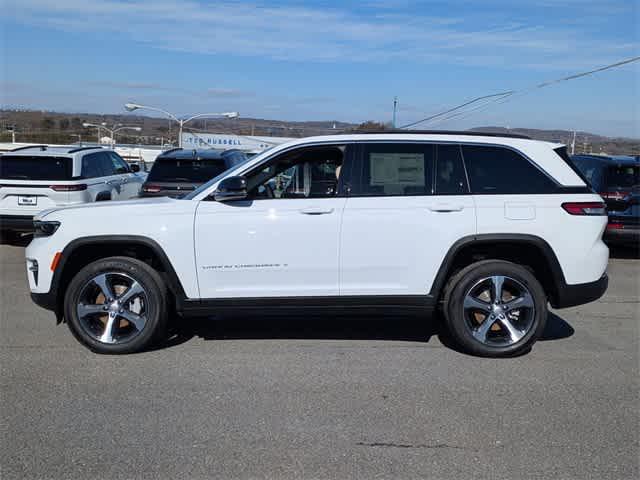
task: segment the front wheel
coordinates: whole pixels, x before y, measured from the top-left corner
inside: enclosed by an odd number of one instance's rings
[[[167,291],[161,276],[148,265],[136,259],[125,257],[110,257],[93,262],[77,273],[71,282],[65,296],[65,317],[71,331],[78,340],[94,352],[109,354],[117,354],[138,352],[148,347],[164,333],[167,317]]]
[[[542,334],[547,318],[547,300],[544,290],[533,274],[520,265],[509,262],[496,260],[479,262],[465,268],[452,278],[445,293],[444,310],[447,327],[455,341],[466,351],[475,355],[490,357],[512,356],[527,351]]]

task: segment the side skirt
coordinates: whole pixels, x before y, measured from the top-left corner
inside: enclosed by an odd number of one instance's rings
[[[370,314],[383,313],[414,313],[421,312],[430,313],[435,309],[436,303],[435,298],[429,295],[414,295],[410,296],[337,296],[315,297],[289,297],[231,298],[188,300],[181,302],[180,313],[184,316],[204,316],[218,313],[277,314],[287,315],[309,313],[327,314],[332,313],[366,313]]]

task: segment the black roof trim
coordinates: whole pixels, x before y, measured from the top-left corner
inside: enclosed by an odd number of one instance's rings
[[[21,151],[29,149],[36,148],[40,149],[41,151],[45,151],[48,147],[48,145],[29,145],[31,146],[26,146],[20,147],[10,150],[10,152],[14,152]]]
[[[87,146],[85,147],[80,147],[72,149],[67,152],[68,154],[75,153],[80,151],[98,149],[103,150],[103,148],[98,146]]]
[[[340,134],[348,135],[355,134],[421,134],[444,135],[458,135],[473,136],[498,137],[524,139],[532,140],[529,136],[518,134],[489,132],[467,131],[441,130],[404,130],[400,129],[398,130],[387,130],[365,131],[354,131],[348,132],[344,131],[339,133]]]

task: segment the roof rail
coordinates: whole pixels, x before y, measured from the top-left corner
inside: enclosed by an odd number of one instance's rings
[[[473,131],[463,131],[441,130],[419,130],[398,129],[394,130],[386,130],[364,131],[342,131],[336,134],[421,134],[444,135],[456,135],[475,136],[498,137],[525,139],[531,139],[531,137],[525,135],[508,133],[483,132]]]
[[[29,145],[31,146],[27,146],[19,147],[11,150],[9,151],[13,152],[21,151],[33,148],[37,148],[41,150],[41,151],[45,151],[48,147],[48,145]]]
[[[182,150],[182,147],[177,147],[175,148],[174,148],[164,151],[161,152],[160,155],[164,155],[168,153],[174,152],[180,150]]]
[[[66,153],[75,153],[80,151],[96,149],[101,149],[104,147],[98,146],[88,146],[84,147],[78,147],[70,150]]]

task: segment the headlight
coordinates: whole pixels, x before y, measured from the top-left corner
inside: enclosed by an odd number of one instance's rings
[[[56,221],[50,221],[34,220],[34,237],[45,237],[53,235],[60,226],[60,222]]]

